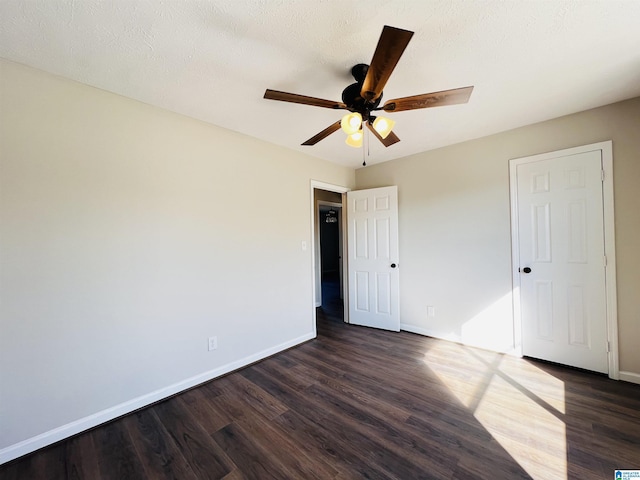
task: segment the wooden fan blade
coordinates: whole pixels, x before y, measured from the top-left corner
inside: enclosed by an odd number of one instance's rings
[[[385,103],[382,109],[387,112],[394,112],[434,107],[451,105],[467,103],[474,87],[470,86],[468,87],[460,88],[401,98],[389,100]]]
[[[346,109],[346,105],[344,103],[312,97],[302,95],[267,89],[263,98],[268,99],[289,102],[302,104],[321,107],[335,109]]]
[[[386,138],[382,138],[380,135],[373,127],[369,122],[365,122],[370,131],[376,136],[385,147],[388,147],[400,141],[400,140],[396,135],[392,130]]]
[[[341,123],[342,122],[338,121],[331,125],[306,141],[301,145],[309,146],[314,145],[320,141],[327,137],[341,128]]]
[[[388,26],[384,27],[362,86],[361,93],[361,97],[368,101],[372,101],[378,98],[381,94],[390,76],[407,46],[413,35],[413,32]]]

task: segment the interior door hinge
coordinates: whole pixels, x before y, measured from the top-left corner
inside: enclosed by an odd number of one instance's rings
[[[603,257],[603,263],[606,268],[607,265],[607,258],[605,254]]]
[[[605,171],[603,170],[601,170],[601,181],[604,182],[605,178]]]
[[[611,352],[610,343],[611,342],[607,341],[607,352]]]

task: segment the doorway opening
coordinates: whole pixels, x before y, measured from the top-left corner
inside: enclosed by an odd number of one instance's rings
[[[343,262],[344,256],[343,250],[344,244],[343,192],[334,190],[329,186],[323,188],[313,187],[314,233],[314,285],[316,326],[319,322],[346,322],[344,307],[345,299],[344,290],[345,284],[344,275],[346,266]]]
[[[342,213],[342,207],[340,202],[318,202],[319,220],[318,224],[319,230],[320,265],[320,308],[323,314],[333,320],[344,321],[344,306],[342,290],[342,257],[341,227]]]

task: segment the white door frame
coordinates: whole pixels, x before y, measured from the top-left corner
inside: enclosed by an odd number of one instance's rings
[[[519,243],[517,197],[517,183],[516,170],[518,165],[538,161],[552,159],[561,156],[573,155],[598,150],[602,151],[602,162],[604,174],[603,185],[604,227],[604,240],[606,264],[605,269],[606,299],[606,316],[608,340],[608,377],[616,380],[620,379],[618,349],[618,334],[615,245],[612,140],[588,145],[509,160],[511,215],[512,274],[514,329],[514,343],[518,355],[522,355],[522,322],[519,291],[520,277],[518,270],[520,254],[519,249]]]
[[[315,215],[316,209],[314,193],[314,189],[319,189],[342,194],[343,200],[342,204],[345,205],[344,200],[347,192],[351,190],[350,188],[314,180],[310,180],[310,184],[311,236],[311,242],[312,290],[312,299],[311,303],[312,313],[312,330],[315,336],[317,335],[316,316],[316,255],[316,237],[315,233],[316,229]],[[345,305],[348,305],[348,265],[348,260],[343,253],[343,276],[342,280],[343,290],[343,301]],[[343,235],[342,241],[343,247],[347,245],[346,232],[346,215],[343,207],[342,224],[341,226]],[[344,308],[344,322],[348,324],[348,308]]]

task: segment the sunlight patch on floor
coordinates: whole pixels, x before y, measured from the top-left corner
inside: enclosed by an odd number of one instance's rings
[[[534,479],[566,478],[567,472],[566,429],[563,418],[565,413],[564,382],[543,371],[525,360],[484,350],[476,349],[453,343],[442,342],[433,346],[424,356],[424,362],[442,382],[523,469]]]
[[[502,378],[494,375],[474,414],[483,426],[520,465],[535,479],[564,478],[567,472],[566,431],[564,422],[546,408]]]
[[[459,344],[440,342],[431,347],[424,357],[424,362],[436,375],[439,379],[456,397],[465,407],[471,408],[474,400],[477,396],[477,389],[481,386],[486,370],[483,364],[476,359]],[[488,356],[487,360],[491,361],[497,354],[485,351]],[[448,359],[443,364],[443,358]]]
[[[563,381],[551,375],[527,361],[522,359],[509,359],[512,361],[503,362],[500,366],[500,371],[505,375],[511,377],[516,377],[519,384],[523,388],[540,398],[540,399],[558,412],[563,414],[566,413],[565,406],[565,385]]]

